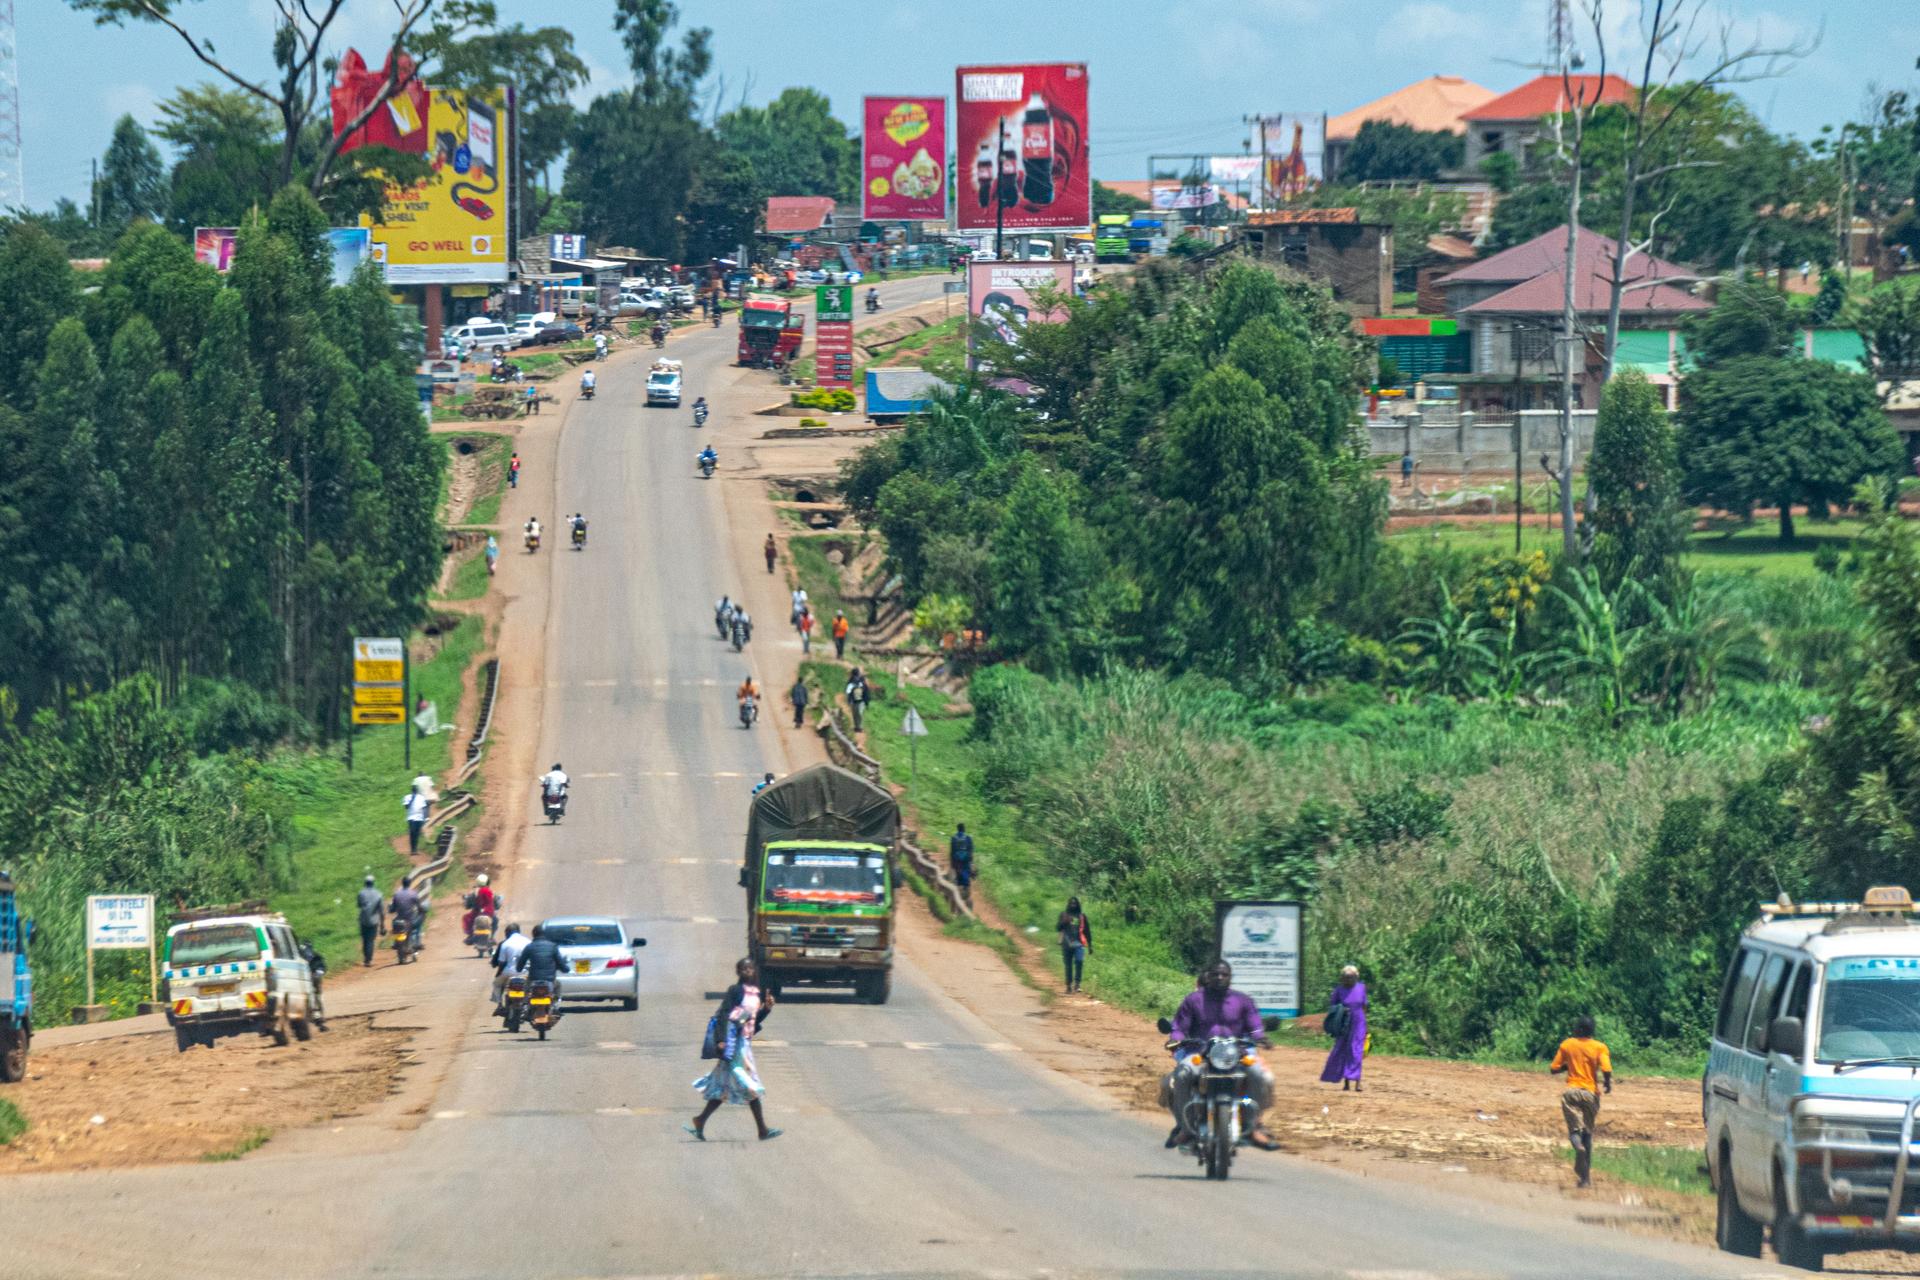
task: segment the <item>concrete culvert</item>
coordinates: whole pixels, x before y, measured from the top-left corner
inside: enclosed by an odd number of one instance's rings
[[[811,490],[804,488],[799,488],[795,490],[795,500],[799,502],[808,503],[815,502],[819,500]]]
[[[455,441],[454,446],[456,452],[463,456],[472,454],[476,448],[475,442],[463,438]]]

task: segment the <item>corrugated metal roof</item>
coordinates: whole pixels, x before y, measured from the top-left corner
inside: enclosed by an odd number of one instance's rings
[[[815,231],[821,229],[834,214],[836,202],[830,197],[771,197],[766,201],[765,230],[770,233],[785,234]]]
[[[1621,76],[1572,75],[1563,79],[1558,75],[1542,75],[1524,85],[1465,112],[1463,120],[1496,122],[1530,120],[1566,111],[1573,99],[1590,104],[1616,104],[1630,102],[1634,94],[1633,86]]]
[[[1563,224],[1532,239],[1441,277],[1438,283],[1518,283],[1559,268],[1564,264],[1567,229]],[[1582,227],[1576,242],[1576,263],[1587,270],[1610,273],[1615,241]],[[1634,280],[1651,277],[1683,276],[1689,273],[1678,265],[1640,253],[1627,261],[1627,279]]]
[[[1564,274],[1558,270],[1544,273],[1461,310],[1460,315],[1505,314],[1559,315],[1564,307]],[[1658,284],[1633,289],[1623,295],[1622,313],[1645,315],[1709,310],[1711,305],[1674,285]],[[1581,313],[1598,313],[1609,307],[1610,282],[1606,273],[1583,269],[1575,274],[1575,310]]]

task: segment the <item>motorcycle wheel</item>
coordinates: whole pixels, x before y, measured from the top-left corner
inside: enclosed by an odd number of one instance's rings
[[[510,1008],[506,1018],[506,1025],[510,1034],[517,1034],[520,1024],[520,1017],[516,1009]]]
[[[548,1029],[546,1026],[540,1026],[536,1028],[538,1039],[543,1042],[546,1041]]]
[[[1223,1181],[1228,1178],[1234,1150],[1234,1133],[1235,1105],[1232,1099],[1221,1099],[1215,1101],[1209,1137],[1208,1172],[1210,1178]]]

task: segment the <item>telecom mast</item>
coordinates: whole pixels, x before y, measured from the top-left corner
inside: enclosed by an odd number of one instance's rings
[[[25,203],[14,6],[13,0],[0,0],[0,209],[24,207]]]

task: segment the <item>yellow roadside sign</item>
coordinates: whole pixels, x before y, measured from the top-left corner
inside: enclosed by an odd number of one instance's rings
[[[355,705],[352,709],[352,722],[357,725],[394,725],[403,724],[405,717],[405,707],[400,705],[390,706],[369,706]]]
[[[356,660],[354,664],[354,680],[356,684],[379,684],[386,683],[399,684],[403,679],[403,663],[396,661],[374,660]]]
[[[358,685],[353,692],[353,701],[355,706],[364,707],[397,707],[404,706],[404,689],[401,685],[381,686]]]
[[[356,684],[400,684],[404,677],[405,646],[403,639],[390,637],[355,637],[352,643],[353,679]]]

